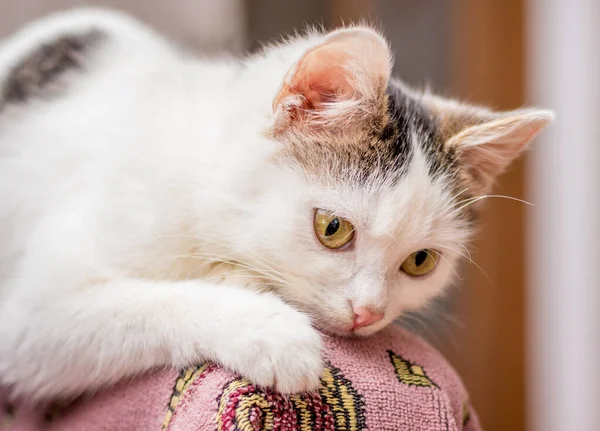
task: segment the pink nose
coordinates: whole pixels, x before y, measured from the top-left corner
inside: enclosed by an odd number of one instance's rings
[[[375,313],[365,307],[357,307],[353,310],[355,315],[353,329],[359,329],[370,325],[383,319],[384,315],[385,314]]]

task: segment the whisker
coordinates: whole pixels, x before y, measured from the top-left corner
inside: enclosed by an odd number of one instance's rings
[[[458,273],[452,264],[451,265],[448,259],[444,257],[442,253],[439,253],[438,256],[444,260],[449,266],[454,273],[457,279],[458,279],[461,281],[463,280],[459,275]],[[435,261],[434,255],[433,257],[426,249],[425,251],[429,257],[430,256]]]
[[[386,234],[400,247],[400,244],[394,236],[389,233],[390,232],[385,231],[385,235]]]
[[[493,284],[491,279],[489,276],[482,267],[473,260],[470,255],[468,256],[462,253],[458,250],[447,246],[442,246],[441,249],[449,250],[454,252],[456,253],[470,262],[468,263],[476,267],[482,274],[490,284]],[[463,278],[458,278],[459,281],[463,281]]]
[[[451,201],[455,201],[453,200],[455,199],[462,194],[466,192],[469,188],[468,187],[464,189],[453,196],[451,197]]]
[[[436,344],[438,348],[442,346],[442,344],[438,336],[429,326],[425,320],[424,322],[424,317],[421,313],[417,313],[409,312],[402,316],[400,316],[409,319],[413,322],[417,323],[421,330],[416,332],[421,332],[425,331],[432,338]]]
[[[459,212],[465,208],[481,200],[485,199],[494,198],[498,198],[510,200],[525,204],[525,205],[534,206],[533,204],[525,200],[509,196],[501,195],[483,195],[466,199],[455,204],[454,208],[450,215],[453,215]]]
[[[224,248],[227,248],[224,243],[213,239],[202,238],[190,235],[178,234],[172,235],[166,235],[158,236],[157,239],[164,238],[180,238],[191,239],[198,242],[211,242],[218,245],[224,246]],[[280,272],[274,268],[273,263],[264,257],[256,253],[240,251],[236,251],[239,253],[254,260],[258,261],[268,267],[269,270],[275,272],[279,272],[279,276],[284,274]],[[227,260],[232,260],[231,256]]]
[[[454,240],[451,239],[452,242],[460,246],[464,249],[467,254],[469,261],[472,262],[472,259],[471,254],[469,250],[465,245],[458,241]],[[464,257],[465,256],[461,254],[461,256],[462,256]]]
[[[229,260],[224,263],[229,264],[252,271],[256,272],[264,276],[282,283],[289,284],[287,281],[277,276],[269,271],[244,262],[244,263],[237,261]],[[214,260],[214,255],[198,253],[196,254],[186,256],[192,258],[204,259],[211,260],[215,262],[224,262],[218,258]]]
[[[282,283],[289,284],[286,280],[278,277],[269,271],[244,262],[244,263],[234,260],[229,260],[227,256],[205,253],[190,253],[190,254],[166,256],[161,256],[164,258],[188,258],[205,260],[207,265],[216,262],[222,264],[228,264],[256,272],[263,275],[267,278],[275,280]]]
[[[464,328],[457,319],[452,317],[447,313],[440,311],[439,303],[432,303],[432,313],[424,312],[419,314],[427,321],[432,323],[442,331],[445,339],[449,340],[453,348],[457,349],[460,346],[456,339],[456,335],[455,331],[451,330],[450,325],[460,329]],[[444,321],[451,325],[442,324]]]
[[[248,251],[249,252],[242,251],[238,251],[238,253],[240,253],[246,256],[247,257],[254,259],[265,265],[271,270],[276,270],[273,266],[273,262],[270,261],[263,256],[262,256],[257,253]],[[208,240],[216,244],[223,245],[223,243],[216,240]]]

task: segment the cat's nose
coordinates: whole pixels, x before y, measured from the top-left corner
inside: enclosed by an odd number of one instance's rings
[[[354,330],[362,328],[370,325],[379,321],[383,319],[384,314],[371,311],[368,307],[356,307],[353,309],[354,313],[354,323],[353,328]]]

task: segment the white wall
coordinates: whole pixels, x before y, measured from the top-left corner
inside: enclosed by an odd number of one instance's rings
[[[530,175],[530,199],[536,206],[529,220],[529,239],[528,262],[530,267],[528,362],[530,431],[600,431],[600,2],[596,0],[528,0],[528,83],[532,102],[556,110],[559,119],[538,141],[531,158]]]

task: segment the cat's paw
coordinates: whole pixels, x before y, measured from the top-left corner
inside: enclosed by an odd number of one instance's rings
[[[253,383],[259,386],[273,388],[279,392],[289,394],[307,391],[312,391],[319,387],[324,365],[321,350],[322,346],[321,337],[312,326],[308,317],[288,307],[284,312],[275,312],[264,318],[260,325],[248,325],[238,335],[231,345],[235,355],[224,362],[231,368]]]

